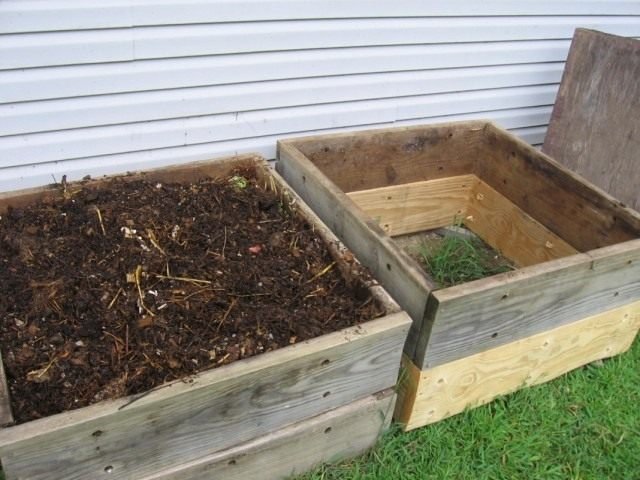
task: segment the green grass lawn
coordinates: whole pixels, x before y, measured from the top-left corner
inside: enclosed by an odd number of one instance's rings
[[[631,350],[624,355],[605,361],[601,366],[591,365],[572,372],[552,382],[523,390],[501,398],[492,403],[429,426],[403,434],[398,428],[392,429],[372,452],[360,458],[335,466],[322,467],[300,479],[309,480],[352,479],[432,479],[436,480],[449,479],[529,479],[536,480],[559,479],[629,480],[640,479],[640,341],[636,341]]]
[[[601,366],[591,365],[575,371],[547,384],[522,390],[492,403],[430,426],[405,433],[394,427],[369,454],[339,465],[322,467],[298,480],[365,479],[468,480],[497,479],[588,479],[601,480],[616,479],[633,480],[640,479],[640,341],[636,341],[633,348],[624,355],[605,361]],[[5,479],[0,471],[0,480]]]

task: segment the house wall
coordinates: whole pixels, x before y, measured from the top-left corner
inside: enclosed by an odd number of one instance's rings
[[[486,0],[425,1],[421,0],[120,0],[4,0],[0,2],[0,190],[10,190],[54,182],[65,173],[71,179],[253,151],[274,159],[276,139],[321,132],[479,118],[490,118],[535,145],[542,143],[574,28],[585,27],[626,36],[640,37],[640,0]]]

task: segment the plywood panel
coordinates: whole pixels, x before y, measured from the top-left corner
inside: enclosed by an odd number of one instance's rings
[[[247,443],[201,459],[186,465],[177,465],[160,474],[145,478],[144,480],[201,480],[217,478],[228,480],[239,480],[254,479],[268,480],[283,479],[300,474],[319,464],[337,462],[362,453],[367,449],[373,446],[389,424],[395,401],[395,393],[390,389],[375,395],[271,433]]]
[[[640,301],[593,316],[498,347],[429,369],[421,370],[405,357],[403,361],[407,380],[400,393],[395,416],[409,430],[438,421],[473,407],[489,402],[495,398],[523,387],[547,382],[569,371],[596,360],[613,356],[625,351],[631,346],[640,326]]]
[[[362,210],[379,223],[385,232],[391,236],[407,234],[454,224],[463,220],[467,215],[467,208],[472,190],[477,179],[474,175],[462,175],[435,180],[409,183],[388,187],[352,192],[348,195]]]
[[[515,263],[519,268],[579,253],[577,250],[485,183],[477,179],[472,190],[465,220],[465,225],[489,244]]]
[[[640,209],[640,41],[578,28],[575,33],[544,145],[543,151],[577,173],[583,176],[634,209]]]

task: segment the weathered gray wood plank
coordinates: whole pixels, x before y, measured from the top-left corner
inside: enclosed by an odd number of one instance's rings
[[[395,401],[395,392],[388,390],[301,422],[247,443],[196,461],[186,465],[178,465],[163,473],[146,478],[143,480],[201,480],[217,478],[228,480],[242,480],[251,479],[272,480],[288,478],[292,475],[300,474],[322,463],[335,462],[361,454],[373,445],[390,423]]]
[[[429,311],[431,328],[419,341],[415,361],[420,368],[424,369],[443,364],[544,331],[633,302],[640,299],[640,240],[634,240],[618,245],[564,258],[438,291],[432,293],[434,309]]]
[[[636,210],[640,210],[640,104],[640,41],[585,29],[577,29],[574,35],[543,147],[543,151]]]
[[[9,392],[2,360],[0,357],[0,427],[11,424],[13,420],[9,396]]]
[[[322,220],[346,245],[372,273],[392,296],[409,314],[414,321],[404,350],[409,356],[413,356],[414,341],[418,338],[427,298],[434,285],[412,259],[389,238],[375,221],[367,216],[344,192],[324,176],[322,172],[291,144],[280,142],[277,170],[310,207],[315,211]]]
[[[239,362],[196,376],[192,382],[174,382],[136,399],[131,397],[103,403],[0,430],[0,455],[8,479],[19,478],[60,480],[141,478],[176,464],[193,461],[212,453],[241,443],[387,388],[396,381],[402,348],[410,323],[408,316],[401,312],[354,327]]]

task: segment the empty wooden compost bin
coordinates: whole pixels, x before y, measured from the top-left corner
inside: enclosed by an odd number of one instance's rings
[[[541,383],[594,360],[615,355],[629,348],[640,326],[640,216],[545,155],[488,121],[469,122],[345,133],[279,141],[278,171],[373,273],[414,319],[403,357],[405,368],[395,417],[409,429],[432,423],[526,385]],[[411,250],[412,239],[430,235],[429,230],[450,226],[448,230],[470,231],[511,264],[509,271],[447,287],[440,287]]]
[[[230,182],[241,189],[248,187],[235,171],[250,171],[257,191],[275,193],[273,202],[265,204],[240,202],[259,212],[271,209],[286,218],[299,218],[303,229],[318,236],[306,242],[307,249],[295,253],[303,262],[311,256],[309,242],[326,247],[332,274],[358,292],[353,305],[376,304],[376,318],[356,324],[349,319],[349,327],[301,341],[287,337],[287,346],[227,364],[203,350],[214,367],[133,395],[105,400],[80,408],[13,425],[10,394],[15,378],[14,359],[5,357],[6,380],[0,364],[0,457],[7,479],[116,479],[284,478],[317,464],[358,454],[373,445],[389,422],[394,406],[398,366],[411,320],[381,287],[363,272],[362,266],[306,205],[260,157],[251,155],[166,168],[120,178],[119,182],[146,181],[150,189],[176,188],[180,192],[197,192],[202,179]],[[103,180],[98,180],[0,195],[0,213],[4,222],[9,215],[22,219],[24,206],[63,197],[70,204],[76,202],[62,220],[91,208],[91,224],[68,223],[98,240],[108,237],[142,246],[137,260],[149,265],[152,255],[165,255],[167,267],[156,274],[149,270],[142,279],[151,279],[141,289],[141,273],[126,277],[123,271],[112,277],[123,286],[116,294],[93,293],[104,315],[120,308],[118,301],[140,302],[127,333],[128,344],[99,329],[95,341],[105,343],[116,356],[125,355],[138,328],[154,330],[172,322],[188,326],[191,317],[171,316],[172,308],[157,301],[167,292],[167,302],[198,302],[197,296],[209,288],[213,291],[204,311],[212,312],[223,297],[216,285],[222,262],[239,262],[240,257],[250,257],[240,232],[235,239],[201,211],[196,218],[176,216],[180,229],[159,230],[155,236],[129,221],[100,206]],[[213,249],[193,263],[211,265],[210,275],[193,278],[179,273],[169,254],[188,243],[176,234],[201,221],[197,236]],[[72,368],[82,368],[80,361],[62,369],[59,364],[90,341],[72,337],[63,348],[45,344],[53,359],[46,367],[27,374],[39,382],[68,378]],[[256,292],[229,293],[234,296],[223,316],[211,317],[211,325],[216,333],[225,319],[230,323],[241,297],[274,294],[256,280],[255,285],[238,285]],[[73,293],[57,292],[56,310],[42,313],[51,322],[63,323],[66,302]],[[311,269],[305,273],[309,278],[291,290],[295,298],[329,270],[329,266],[316,273]],[[22,328],[26,346],[30,340],[27,322],[8,313],[3,327]],[[254,236],[273,220],[252,222],[248,233]],[[149,222],[159,222],[168,212],[148,210]],[[258,321],[257,332],[270,319],[252,313],[246,317]],[[163,351],[153,351],[152,366],[161,360]],[[275,247],[273,243],[252,251],[256,255]],[[283,265],[282,275],[295,284],[295,279]],[[331,320],[331,304],[327,304],[325,325]],[[174,363],[194,361],[189,357],[172,359]],[[280,241],[283,249],[296,247],[288,242]],[[324,295],[318,288],[311,294],[320,298]],[[182,201],[174,207],[185,213]],[[53,282],[40,282],[36,286],[51,286]],[[286,254],[273,256],[289,262]],[[70,304],[71,313],[82,311]],[[11,275],[11,269],[4,269],[2,274]],[[184,285],[193,284],[190,294]],[[41,238],[36,228],[31,233]],[[175,282],[164,287],[161,282]]]

